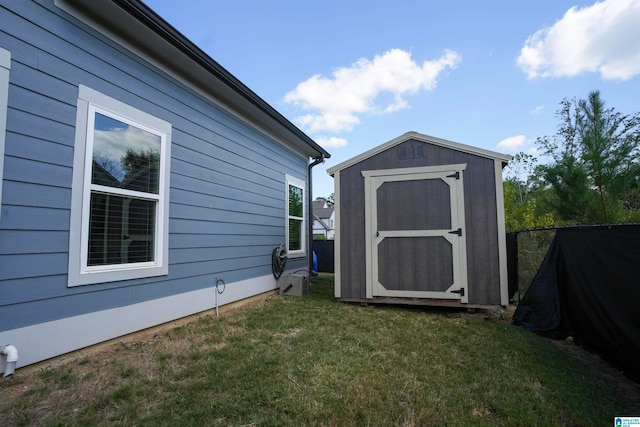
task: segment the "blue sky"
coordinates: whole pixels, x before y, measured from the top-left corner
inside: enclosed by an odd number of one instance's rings
[[[535,152],[535,138],[555,134],[559,122],[556,113],[562,98],[586,98],[589,92],[598,89],[607,106],[626,114],[640,111],[640,0],[605,0],[600,2],[575,0],[318,0],[145,0],[146,4],[331,153],[333,157],[314,169],[314,197],[331,195],[334,183],[325,170],[410,130],[503,153]]]

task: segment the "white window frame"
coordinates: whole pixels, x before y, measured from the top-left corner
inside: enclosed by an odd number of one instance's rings
[[[289,258],[305,257],[307,252],[306,247],[306,239],[307,229],[305,225],[306,223],[307,217],[306,190],[305,182],[299,179],[286,174],[285,179],[285,241],[288,259]],[[302,197],[303,217],[298,217],[290,216],[289,211],[289,186],[294,186],[302,189]],[[289,227],[289,220],[291,219],[302,220],[301,243],[301,249],[291,251],[289,247],[289,236],[290,232]]]
[[[0,47],[0,210],[2,205],[2,194],[3,178],[4,158],[6,133],[8,102],[9,79],[11,64],[11,52]]]
[[[168,246],[170,151],[172,127],[170,123],[85,86],[80,84],[77,107],[76,128],[72,185],[72,203],[70,225],[68,287],[164,275],[168,275]],[[156,201],[156,217],[154,243],[154,261],[148,262],[92,266],[87,266],[89,224],[90,196],[92,188],[91,177],[93,149],[93,128],[95,112],[100,113],[158,135],[161,139],[159,181],[159,189]]]

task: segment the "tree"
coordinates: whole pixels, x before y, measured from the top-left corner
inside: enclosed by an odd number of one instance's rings
[[[552,163],[541,167],[543,177],[553,191],[553,196],[549,202],[563,220],[572,223],[611,223],[640,220],[640,212],[637,207],[640,154],[640,114],[626,115],[617,112],[612,108],[606,109],[598,91],[589,93],[587,100],[563,100],[557,114],[561,121],[558,131],[554,137],[538,137],[537,142],[543,153],[551,157]]]
[[[154,192],[158,192],[159,158],[160,154],[158,150],[147,149],[147,150],[142,149],[138,150],[127,148],[126,154],[121,157],[120,162],[120,166],[124,174],[123,183],[124,187],[128,189],[137,191]]]
[[[121,167],[124,172],[125,179],[130,176],[138,174],[140,171],[157,170],[159,163],[159,151],[151,149],[144,150],[146,149],[135,150],[127,147],[126,154],[121,157],[120,162]]]
[[[548,190],[544,185],[541,175],[541,170],[534,156],[526,153],[517,153],[507,166],[505,172],[505,179],[503,183],[505,215],[505,225],[507,231],[513,231],[541,227],[559,225],[559,219],[550,211],[545,209],[546,205],[545,201],[548,196]]]
[[[316,197],[316,201],[324,201],[327,205],[330,208],[334,207],[335,203],[334,198],[334,193],[330,193],[332,194],[328,197]]]

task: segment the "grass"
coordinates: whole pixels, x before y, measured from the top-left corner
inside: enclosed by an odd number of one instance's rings
[[[0,417],[6,425],[181,425],[262,425],[388,426],[392,425],[505,426],[609,425],[614,416],[629,412],[614,385],[595,381],[589,370],[555,344],[510,324],[453,313],[404,307],[364,306],[334,302],[332,276],[322,274],[308,296],[273,298],[258,307],[250,307],[220,318],[204,316],[193,322],[137,343],[119,343],[103,353],[33,373],[33,378],[22,378],[19,371],[12,380],[0,381]]]

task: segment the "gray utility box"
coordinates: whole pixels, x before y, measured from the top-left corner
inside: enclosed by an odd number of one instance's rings
[[[279,282],[280,295],[285,295],[302,296],[308,292],[309,288],[309,277],[307,273],[301,274],[290,274],[284,275],[280,277]]]

